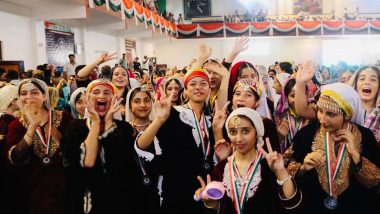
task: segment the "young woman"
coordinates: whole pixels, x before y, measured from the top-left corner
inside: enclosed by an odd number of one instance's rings
[[[214,210],[214,213],[281,213],[286,210],[292,212],[299,212],[302,196],[294,181],[285,168],[282,155],[273,150],[267,138],[266,147],[267,152],[262,148],[264,143],[262,138],[264,134],[264,126],[262,122],[261,117],[256,111],[249,108],[243,107],[235,110],[228,117],[225,125],[234,148],[235,152],[227,159],[220,162],[214,169],[210,180],[213,180],[222,182],[226,192],[223,198],[218,201],[215,201],[208,198],[204,198],[204,203],[206,207]],[[205,183],[201,177],[198,177],[202,187],[197,190],[195,194],[199,198],[201,192],[205,190]]]
[[[179,95],[179,91],[183,88],[183,84],[181,80],[175,77],[171,77],[166,80],[165,81],[164,85],[164,89],[166,96],[170,96],[168,95],[173,94],[173,98],[171,102],[172,107],[173,106],[182,104],[181,103],[180,97]]]
[[[180,213],[185,211],[189,213],[199,213],[201,210],[201,206],[193,201],[192,197],[193,192],[197,185],[193,178],[199,175],[204,176],[212,170],[214,163],[214,142],[210,119],[208,115],[204,112],[207,98],[210,92],[210,87],[208,74],[204,70],[197,69],[188,73],[184,80],[185,92],[190,100],[185,105],[171,107],[171,102],[173,97],[173,93],[168,97],[162,97],[156,104],[156,117],[144,132],[136,141],[138,148],[145,151],[152,148],[155,136],[159,140],[162,151],[162,156],[158,159],[153,159],[156,163],[158,173],[163,175],[162,186],[162,193],[163,199],[161,208],[163,213]]]
[[[72,93],[70,98],[71,114],[74,119],[83,119],[85,114],[86,104],[86,97],[85,91],[86,93],[86,88],[82,87],[80,88],[78,88]]]
[[[240,79],[236,84],[233,91],[232,109],[236,109],[244,107],[250,108],[254,110],[260,105],[259,101],[262,94],[262,91],[254,80],[250,79]],[[226,108],[221,108],[217,105],[215,111],[213,122],[213,129],[216,141],[226,139],[223,144],[220,142],[217,143],[215,149],[219,159],[221,160],[226,158],[232,153],[221,152],[225,146],[230,146],[226,130],[224,130],[224,125],[226,117],[227,117]],[[264,131],[265,129],[264,138],[269,137],[272,147],[276,151],[280,151],[279,139],[276,133],[276,127],[275,123],[271,120],[267,118],[261,117],[262,121],[264,125]]]
[[[20,206],[27,206],[27,213],[64,213],[67,193],[67,173],[65,161],[60,151],[63,145],[61,141],[62,136],[68,128],[71,118],[69,114],[64,112],[52,110],[49,105],[48,87],[43,81],[36,79],[27,79],[22,81],[18,89],[19,101],[19,105],[22,113],[21,117],[13,120],[9,125],[9,130],[7,136],[7,148],[8,160],[12,165],[25,167],[21,168],[25,173],[26,185],[25,190],[27,205],[21,203]],[[22,194],[19,198],[23,198]]]
[[[305,205],[305,209],[310,213],[370,213],[379,210],[378,200],[379,196],[375,199],[376,189],[370,189],[379,185],[380,179],[380,150],[370,130],[359,125],[363,120],[363,113],[359,96],[355,90],[349,85],[340,83],[334,83],[322,87],[321,94],[317,104],[318,113],[317,114],[318,121],[312,123],[299,130],[297,134],[293,139],[293,144],[291,154],[291,161],[288,166],[288,170],[296,179],[303,192]]]
[[[90,116],[84,120],[80,119],[75,120],[71,125],[63,140],[65,142],[64,153],[70,165],[71,184],[69,189],[71,190],[69,207],[71,213],[104,213],[135,212],[133,213],[145,212],[149,207],[144,206],[143,199],[146,196],[138,190],[143,186],[143,180],[140,174],[140,170],[135,158],[136,154],[133,147],[133,137],[134,129],[126,122],[113,119],[113,114],[119,110],[121,99],[118,99],[116,87],[109,80],[103,79],[98,79],[93,81],[88,85],[86,93],[87,99],[87,109]]]
[[[354,79],[353,86],[359,95],[362,105],[365,110],[363,117],[363,119],[359,125],[362,125],[370,129],[376,138],[378,143],[380,143],[380,118],[379,107],[377,104],[377,100],[380,94],[380,70],[376,67],[371,66],[367,66],[359,69]],[[314,64],[310,60],[303,65],[301,70],[297,74],[297,80],[296,87],[297,91],[296,98],[297,102],[295,104],[296,111],[302,116],[309,119],[316,119],[316,112],[315,107],[308,104],[307,100],[307,94],[305,90],[305,86],[307,81],[311,80],[315,72],[315,68]]]
[[[115,116],[115,118],[120,120],[121,119],[125,118],[126,94],[127,96],[128,92],[131,88],[130,84],[129,73],[127,69],[122,66],[117,66],[112,69],[111,74],[111,79],[112,83],[116,86],[117,90],[117,93],[118,97],[123,99],[122,103],[120,110]]]
[[[281,153],[285,152],[287,148],[291,146],[293,142],[293,138],[299,129],[306,125],[308,121],[297,114],[294,108],[296,90],[295,89],[296,80],[293,78],[288,78],[284,83],[281,94],[281,97],[275,113],[275,120],[277,128],[277,132],[280,140],[281,149]]]

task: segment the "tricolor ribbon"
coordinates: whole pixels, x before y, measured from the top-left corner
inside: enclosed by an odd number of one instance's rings
[[[42,133],[41,127],[37,127],[36,132],[37,137],[43,144],[45,148],[45,155],[49,155],[50,150],[51,152],[52,142],[52,134],[51,136],[52,124],[53,112],[50,108],[48,114],[48,119],[47,123],[48,125],[47,130],[45,133],[45,137]]]
[[[338,173],[343,161],[345,152],[346,152],[346,144],[345,142],[341,142],[338,152],[338,154],[334,164],[331,158],[335,153],[335,151],[331,151],[332,148],[334,148],[334,145],[332,145],[332,141],[331,136],[329,132],[325,132],[325,140],[326,166],[328,181],[328,192],[330,196],[336,197],[334,190],[334,181]],[[350,127],[350,125],[348,125],[348,130]]]
[[[305,120],[301,119],[300,124],[299,122],[297,126],[297,121],[293,116],[292,117],[288,111],[287,113],[288,120],[289,126],[290,135],[291,139],[291,142],[288,143],[291,143],[292,141],[292,140],[294,137],[297,131],[303,127],[303,123],[304,121]],[[294,123],[294,127],[293,125]]]
[[[204,114],[205,113],[202,113],[200,121],[198,121],[198,119],[193,109],[189,103],[187,103],[188,107],[191,109],[194,116],[196,128],[198,135],[202,143],[202,149],[204,157],[205,162],[210,153],[210,145],[209,132]]]
[[[244,207],[245,201],[246,203],[249,188],[255,174],[262,159],[262,153],[258,152],[254,162],[250,164],[243,179],[248,181],[249,182],[244,182],[244,186],[241,189],[241,193],[237,187],[237,181],[236,177],[239,176],[240,178],[239,174],[234,158],[235,158],[235,154],[231,157],[229,159],[229,168],[230,180],[232,197],[234,206],[236,213],[241,214],[243,213]]]

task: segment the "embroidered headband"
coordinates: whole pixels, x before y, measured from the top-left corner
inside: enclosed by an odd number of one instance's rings
[[[197,68],[191,71],[185,76],[184,81],[184,86],[186,87],[188,83],[192,78],[196,77],[200,77],[204,79],[210,84],[209,75],[208,77],[207,71],[206,73],[203,69],[199,68]]]
[[[352,114],[353,114],[353,110],[349,103],[340,95],[334,91],[330,90],[323,90],[319,99],[317,103],[318,108],[320,108],[332,111],[338,113],[345,113],[347,117],[347,119],[351,118]]]
[[[240,79],[235,85],[235,86],[233,90],[234,93],[236,89],[240,87],[243,87],[243,90],[246,91],[250,89],[251,89],[256,97],[257,100],[260,99],[260,98],[262,94],[262,89],[259,84],[255,81],[251,79]]]
[[[117,89],[116,87],[110,80],[106,79],[99,79],[92,81],[87,87],[87,92],[90,93],[91,93],[91,92],[96,86],[101,85],[106,87],[111,90],[113,94],[115,94],[117,93]]]

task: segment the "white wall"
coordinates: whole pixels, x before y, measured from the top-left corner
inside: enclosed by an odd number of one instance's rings
[[[261,64],[267,66],[272,64],[276,61],[293,61],[298,64],[310,60],[316,61],[318,64],[336,62],[340,60],[345,60],[349,63],[364,63],[368,64],[375,63],[380,57],[380,49],[376,48],[380,43],[380,36],[346,36],[344,37],[303,37],[261,38],[251,38],[248,50],[241,53],[235,61],[246,60],[255,64]],[[216,58],[221,59],[227,56],[234,44],[234,39],[190,39],[167,41],[169,40],[160,40],[150,41],[154,46],[154,50],[159,64],[166,64],[170,67],[175,66],[181,68],[187,65],[196,55],[196,45],[202,42],[210,46],[213,50],[212,58]]]
[[[25,69],[31,68],[31,67],[35,68],[37,58],[35,54],[36,50],[35,41],[35,37],[33,34],[34,30],[33,23],[31,19],[27,17],[16,15],[0,11],[0,40],[3,44],[3,60],[24,60]]]

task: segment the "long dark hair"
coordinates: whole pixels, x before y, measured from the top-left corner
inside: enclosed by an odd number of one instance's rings
[[[124,98],[123,102],[122,100],[122,105],[126,106],[126,97],[128,93],[131,88],[130,81],[129,73],[128,68],[127,70],[124,66],[120,65],[116,65],[118,66],[113,67],[111,71],[111,81],[112,83],[114,71],[118,68],[119,68],[119,67],[123,69],[127,72],[128,82],[128,83],[125,88],[124,92],[122,96],[122,98]]]
[[[244,62],[246,63],[242,63],[239,67],[237,73],[237,77],[238,79],[241,78],[242,73],[243,69],[247,68],[251,68],[254,72],[257,78],[259,78],[259,73],[255,66],[252,64],[248,62]]]

